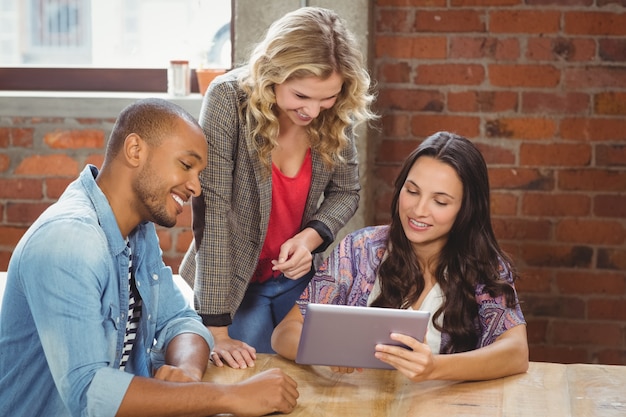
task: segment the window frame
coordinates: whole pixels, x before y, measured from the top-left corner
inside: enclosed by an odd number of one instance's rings
[[[114,92],[167,92],[167,68],[146,68],[142,69],[130,68],[58,68],[36,67],[1,67],[0,72],[0,90],[11,91],[91,91]],[[199,91],[195,69],[191,69],[191,93],[198,93]]]

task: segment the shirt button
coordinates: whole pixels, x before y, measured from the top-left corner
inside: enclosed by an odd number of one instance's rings
[[[156,280],[154,281],[158,280],[159,276],[158,278],[158,274],[153,274],[152,278],[154,279],[152,280]]]
[[[136,281],[136,286],[139,287],[140,287],[141,283]]]
[[[152,319],[151,318],[151,314],[148,314],[148,320]]]

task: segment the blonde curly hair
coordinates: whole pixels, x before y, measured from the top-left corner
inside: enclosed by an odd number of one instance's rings
[[[363,63],[363,57],[354,37],[347,29],[343,20],[332,10],[315,7],[303,7],[287,14],[270,26],[265,37],[255,48],[250,57],[246,71],[242,72],[239,83],[250,99],[241,110],[245,117],[261,162],[270,170],[270,153],[277,145],[276,139],[279,133],[279,121],[273,109],[276,102],[274,86],[293,79],[299,79],[313,76],[325,80],[335,72],[343,77],[343,86],[333,107],[323,111],[306,127],[311,148],[318,151],[327,167],[331,168],[338,162],[343,162],[340,153],[347,146],[349,130],[366,121],[378,117],[369,109],[375,97],[370,91],[370,77]]]

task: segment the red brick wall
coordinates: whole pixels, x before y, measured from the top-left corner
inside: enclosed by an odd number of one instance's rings
[[[524,278],[517,284],[527,319],[532,360],[626,364],[626,18],[625,1],[591,0],[377,0],[375,10],[374,47],[374,72],[379,88],[378,108],[383,117],[382,129],[374,144],[373,173],[376,205],[375,223],[387,222],[392,182],[404,157],[425,137],[439,130],[455,131],[478,143],[489,165],[494,226],[501,244],[512,254]]]
[[[626,14],[623,1],[584,0],[376,0],[373,73],[379,89],[378,110],[383,117],[380,133],[372,132],[369,184],[375,207],[372,223],[387,222],[392,182],[404,157],[425,137],[439,130],[452,130],[478,143],[489,164],[492,190],[492,209],[496,233],[503,246],[513,255],[524,277],[518,287],[527,319],[532,361],[626,363]],[[104,144],[114,120],[105,119],[40,118],[6,117],[0,119],[0,269],[5,270],[14,246],[29,225],[62,191],[87,163],[101,164]],[[174,229],[158,229],[166,262],[176,271],[191,238],[188,206]]]

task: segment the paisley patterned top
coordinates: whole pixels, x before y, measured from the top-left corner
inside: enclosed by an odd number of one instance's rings
[[[376,280],[378,268],[385,255],[389,226],[371,226],[356,231],[346,236],[334,249],[328,258],[318,270],[297,302],[303,315],[305,315],[306,305],[310,303],[339,304],[365,307]],[[476,348],[484,347],[492,343],[507,330],[519,324],[526,324],[518,302],[514,308],[507,307],[503,296],[493,297],[484,291],[484,283],[476,286],[475,295],[479,308],[478,319],[476,325],[479,330],[479,340]],[[500,270],[500,277],[514,287],[512,275],[508,267],[502,262]],[[450,337],[443,330],[441,344],[442,348],[448,344]]]

